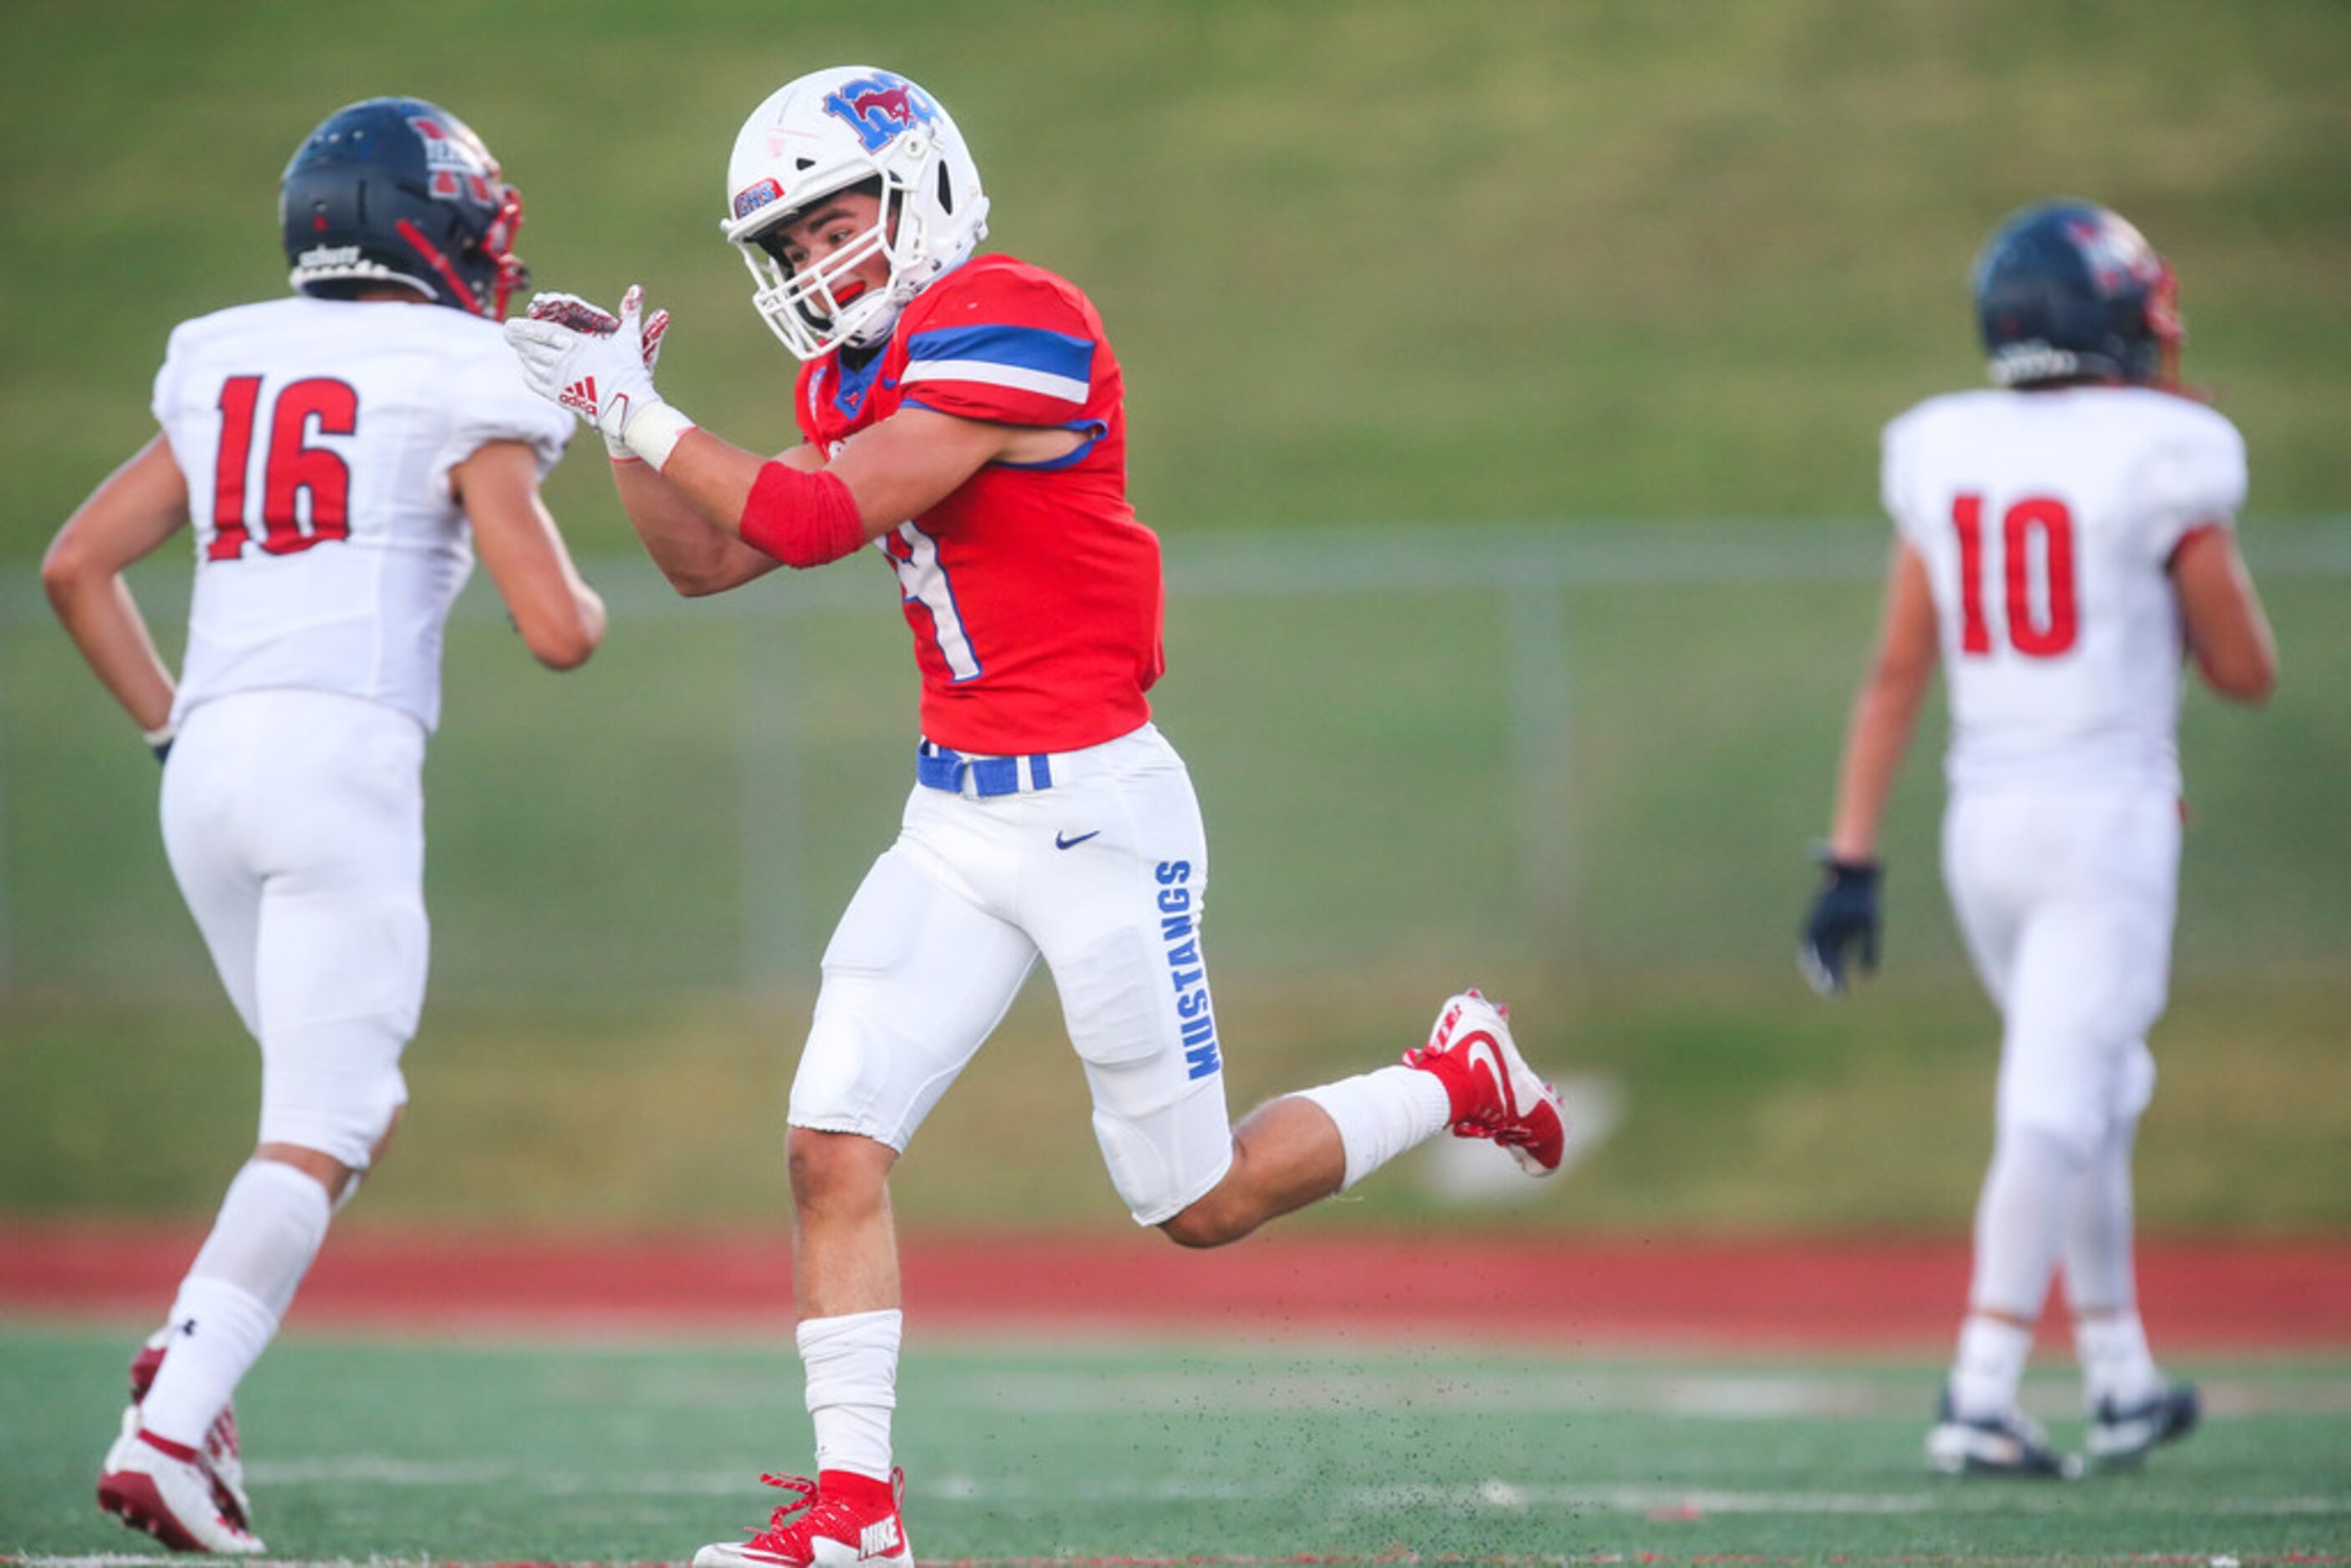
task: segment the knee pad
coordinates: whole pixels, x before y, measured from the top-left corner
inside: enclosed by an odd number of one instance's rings
[[[883,1030],[862,1019],[852,1005],[820,1005],[808,1033],[789,1093],[787,1124],[816,1131],[859,1134],[903,1152],[915,1127],[945,1085],[923,1103],[917,1083],[901,1083],[893,1070],[893,1057]]]
[[[967,1040],[944,1042],[929,1031],[892,1020],[893,988],[884,986],[868,987],[832,974],[828,979],[790,1086],[787,1115],[788,1124],[817,1131],[855,1133],[903,1153],[915,1132],[957,1077],[987,1030],[983,1028]]]
[[[2043,1137],[2057,1145],[2076,1166],[2088,1160],[2103,1141],[2108,1123],[2104,1107],[2095,1096],[2085,1093],[2059,1102],[2043,1102],[2011,1108],[2004,1103],[1996,1120],[1996,1140],[2005,1140],[2022,1135]]]
[[[1097,1107],[1092,1116],[1092,1124],[1112,1184],[1140,1225],[1156,1224],[1180,1211],[1189,1200],[1176,1201],[1173,1195],[1175,1184],[1167,1160],[1152,1139],[1134,1124]]]
[[[979,907],[914,851],[901,844],[877,860],[836,928],[823,957],[824,982],[790,1092],[789,1120],[796,1127],[861,1134],[900,1151],[1002,1018],[1037,959],[1035,945],[1017,927]]]
[[[1221,1182],[1232,1164],[1232,1135],[1219,1077],[1170,1101],[1150,1092],[1151,1063],[1139,1070],[1106,1070],[1089,1065],[1088,1075],[1095,1103],[1091,1121],[1112,1183],[1139,1225],[1157,1225],[1186,1208]]]
[[[2038,1019],[2029,1023],[2013,1019],[2004,1046],[1997,1095],[1996,1130],[2004,1136],[2013,1131],[2036,1130],[2057,1139],[2075,1159],[2087,1159],[2104,1141],[2119,1103],[2135,1082],[2143,1088],[2152,1081],[2134,1079],[2129,1046],[2068,1020]]]
[[[2135,1124],[2150,1104],[2158,1076],[2156,1062],[2143,1040],[2132,1042],[2116,1073],[2110,1111],[2114,1122]]]
[[[2142,1040],[2117,1048],[2076,1038],[2015,1041],[2001,1071],[1998,1098],[1997,1130],[2036,1129],[2059,1139],[2076,1158],[2088,1159],[2107,1137],[2112,1127],[2135,1124],[2151,1101],[2157,1068]]]
[[[408,1098],[398,1059],[406,1039],[382,1024],[311,1028],[265,1042],[260,1142],[289,1144],[324,1153],[356,1173],[371,1166],[374,1149]]]

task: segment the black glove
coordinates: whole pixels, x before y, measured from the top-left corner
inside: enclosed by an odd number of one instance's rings
[[[1874,973],[1879,956],[1881,866],[1875,862],[1845,862],[1828,857],[1823,862],[1823,882],[1807,917],[1798,954],[1800,968],[1815,991],[1823,996],[1842,995],[1847,988],[1846,957],[1848,949],[1857,944],[1861,967]]]

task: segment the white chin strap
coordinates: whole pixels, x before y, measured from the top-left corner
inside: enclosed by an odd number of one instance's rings
[[[841,340],[845,345],[862,348],[874,347],[887,339],[903,312],[904,302],[896,299],[894,289],[880,294],[883,308],[872,311],[868,319],[859,322],[843,334]],[[853,303],[862,306],[865,301],[862,299]]]

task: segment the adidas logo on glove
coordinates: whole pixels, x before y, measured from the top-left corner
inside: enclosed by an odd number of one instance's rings
[[[598,416],[597,391],[594,379],[590,376],[566,387],[558,400],[561,405],[573,410],[592,420]]]

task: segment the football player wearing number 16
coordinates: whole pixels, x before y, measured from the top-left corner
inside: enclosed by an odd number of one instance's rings
[[[1113,1185],[1135,1219],[1189,1247],[1219,1246],[1341,1188],[1442,1129],[1497,1139],[1538,1176],[1558,1168],[1565,1134],[1556,1098],[1519,1055],[1500,1010],[1472,991],[1451,998],[1407,1063],[1274,1100],[1232,1128],[1200,936],[1209,871],[1200,819],[1183,762],[1151,723],[1145,692],[1162,672],[1160,552],[1126,502],[1122,373],[1092,303],[1069,281],[1011,257],[975,255],[987,209],[977,172],[952,120],[919,86],[883,70],[840,67],[791,81],[753,112],[732,153],[724,228],[756,276],[755,308],[802,364],[794,403],[804,440],[773,462],[718,439],[660,401],[640,352],[637,291],[611,317],[570,298],[542,298],[507,331],[541,392],[577,409],[611,442],[620,496],[652,558],[682,593],[730,591],[776,570],[862,556],[893,571],[922,677],[922,734],[900,836],[870,871],[834,934],[789,1110],[799,1331],[819,1469],[748,1542],[706,1547],[699,1565],[910,1563],[890,1441],[900,1340],[899,1281],[885,1178],[927,1113],[980,1048],[1040,955],[1050,967],[1093,1103],[1092,1126]]]
[[[387,97],[345,107],[304,140],[283,175],[279,219],[295,295],[188,320],[173,331],[152,402],[161,432],[99,487],[58,533],[43,565],[48,597],[91,667],[165,759],[161,818],[171,866],[263,1066],[257,1148],[234,1181],[159,1333],[132,1363],[131,1404],[98,1483],[100,1506],[176,1550],[256,1553],[229,1399],[277,1328],[338,1208],[383,1150],[407,1096],[399,1061],[419,1019],[427,962],[421,767],[438,715],[444,622],[478,550],[531,653],[558,670],[581,664],[600,643],[606,618],[539,500],[539,482],[571,434],[571,422],[528,392],[495,326],[526,274],[511,251],[520,199],[471,130],[430,102]],[[185,660],[175,687],[122,580],[123,570],[193,523],[195,569]]]
[[[2132,1261],[2131,1149],[2156,1074],[2144,1038],[2165,1006],[2181,823],[2176,735],[2183,646],[2215,692],[2239,703],[2264,701],[2275,678],[2274,647],[2232,534],[2246,483],[2243,444],[2229,420],[2178,392],[2175,287],[2169,268],[2130,225],[2105,208],[2061,201],[2016,214],[1991,239],[1976,266],[1974,293],[1995,389],[1937,397],[1894,421],[1884,437],[1883,498],[1898,528],[1880,643],[1849,722],[1827,862],[1800,955],[1816,988],[1842,992],[1851,949],[1876,964],[1878,826],[1938,654],[1948,671],[1952,723],[1943,843],[1944,875],[1970,956],[2002,1018],[1994,1150],[1978,1205],[1969,1311],[1927,1454],[1938,1471],[2054,1477],[2074,1471],[2016,1404],[2034,1324],[2061,1255],[2085,1381],[2089,1458],[2128,1465],[2196,1424],[2196,1392],[2160,1375],[2140,1324]]]

